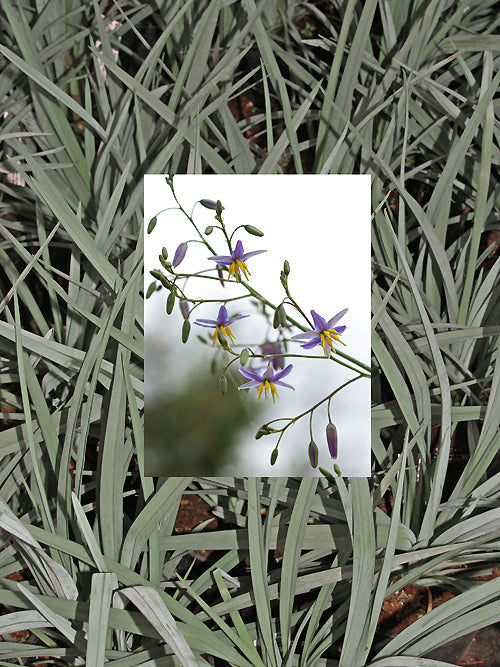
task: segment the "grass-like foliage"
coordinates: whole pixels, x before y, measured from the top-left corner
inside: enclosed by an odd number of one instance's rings
[[[0,404],[5,423],[0,435],[0,627],[2,664],[32,664],[41,658],[58,665],[221,665],[275,667],[445,665],[422,657],[453,638],[499,620],[500,579],[478,580],[500,562],[500,473],[493,463],[499,447],[500,397],[497,183],[498,133],[494,101],[498,86],[498,18],[494,1],[355,0],[296,4],[277,0],[157,0],[153,3],[1,0],[0,139],[2,143],[0,237]],[[143,370],[142,181],[144,173],[371,173],[373,201],[373,480],[152,478],[143,476]],[[410,583],[449,586],[457,596],[420,618],[387,643],[375,634],[383,598]],[[173,527],[182,494],[200,494],[225,523],[225,530],[176,534]],[[192,553],[215,550],[202,567]],[[29,629],[25,642],[15,642],[10,632]],[[268,557],[274,548],[284,550],[277,567]],[[384,496],[392,508],[388,516],[379,507]],[[462,458],[458,475],[453,459]]]

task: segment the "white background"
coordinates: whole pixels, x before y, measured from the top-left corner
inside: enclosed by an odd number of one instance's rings
[[[247,260],[251,285],[271,302],[278,305],[285,296],[279,277],[285,258],[290,264],[289,286],[292,295],[308,316],[312,308],[327,320],[344,308],[350,308],[339,324],[348,326],[341,338],[347,345],[337,347],[365,364],[370,365],[370,284],[371,276],[370,227],[370,177],[366,175],[176,175],[174,179],[175,192],[180,202],[190,215],[196,201],[204,198],[221,201],[225,209],[222,216],[229,233],[238,225],[250,224],[265,232],[262,238],[251,236],[242,228],[233,236],[233,247],[240,238],[246,252],[263,249],[268,251]],[[228,476],[317,475],[308,463],[309,417],[305,417],[288,429],[280,444],[276,466],[269,466],[269,456],[277,440],[275,434],[254,440],[255,432],[264,422],[281,417],[292,417],[306,410],[357,373],[326,359],[289,359],[295,367],[285,381],[295,387],[295,391],[278,386],[279,399],[275,405],[270,401],[256,424],[249,418],[238,448],[238,464],[222,472]],[[166,290],[161,290],[145,301],[146,363],[146,402],[157,391],[182,386],[182,380],[203,358],[208,364],[214,350],[198,342],[195,335],[214,331],[192,325],[191,337],[185,346],[180,341],[182,318],[177,307],[169,317],[165,312]],[[336,462],[345,476],[370,476],[370,380],[361,378],[335,396],[331,404],[331,414],[338,431],[339,450]],[[200,238],[184,215],[176,209],[159,213],[154,233],[145,235],[145,288],[151,283],[150,269],[161,269],[158,256],[163,246],[168,249],[170,262],[179,243]],[[227,303],[228,314],[251,313],[251,317],[231,325],[237,344],[257,346],[267,334],[272,341],[277,336],[246,299]],[[145,229],[151,218],[161,210],[176,205],[163,175],[146,175],[145,180]],[[246,293],[240,284],[221,288],[218,282],[193,278],[186,285],[187,295],[198,298],[224,298]],[[328,421],[325,402],[313,415],[313,435],[320,452],[319,465],[333,472],[333,463],[327,451],[325,429]],[[214,267],[216,263],[207,259],[212,254],[202,243],[189,243],[186,257],[177,270],[184,274]],[[215,212],[196,204],[192,216],[201,233],[210,224],[216,225]],[[190,319],[203,318],[216,319],[220,304],[206,303],[196,308]],[[229,255],[227,245],[220,231],[215,230],[207,239],[218,255]],[[321,346],[303,351],[299,342],[290,342],[289,352],[321,356]],[[167,357],[157,353],[163,343],[175,349],[175,354]],[[256,390],[240,393],[243,401],[256,400]],[[288,313],[302,323],[302,316],[290,306],[285,306]],[[147,343],[154,339],[154,351]],[[203,471],[195,470],[193,475],[203,475]]]

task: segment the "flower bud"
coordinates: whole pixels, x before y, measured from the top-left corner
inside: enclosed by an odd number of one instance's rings
[[[223,395],[227,394],[227,380],[226,376],[222,375],[220,378],[220,388],[221,392]]]
[[[278,328],[286,325],[286,315],[283,304],[281,304],[276,308],[273,320],[273,328],[277,329]]]
[[[309,444],[309,451],[308,451],[310,463],[313,468],[316,468],[318,464],[318,454],[319,454],[317,445],[316,444],[312,439]]]
[[[189,337],[191,325],[188,319],[186,319],[183,324],[182,331],[182,343],[186,343]]]
[[[177,248],[175,252],[174,257],[172,264],[174,268],[178,266],[183,260],[186,254],[186,253],[188,246],[186,242],[182,242]]]
[[[245,232],[246,231],[250,234],[256,236],[261,237],[265,234],[264,233],[255,227],[250,225],[244,225]]]
[[[213,357],[211,361],[210,367],[210,371],[212,375],[214,375],[216,371],[217,366],[217,362],[215,357]]]
[[[172,284],[169,279],[165,276],[164,276],[162,272],[157,270],[151,270],[150,273],[152,276],[160,281],[164,287],[166,287],[170,289],[172,286]]]
[[[213,231],[213,226],[209,225],[210,226],[207,226],[204,233],[206,234],[204,235],[210,235]]]
[[[150,234],[154,229],[156,225],[157,221],[157,217],[155,215],[150,221],[147,228],[147,233]]]
[[[330,422],[326,428],[326,434],[328,447],[330,454],[333,459],[337,458],[338,443],[337,438],[337,432],[336,428],[334,424]]]
[[[340,469],[338,465],[336,464],[334,464],[334,470],[338,477],[342,477],[342,474]]]
[[[168,297],[166,303],[166,310],[167,314],[171,314],[173,310],[175,303],[175,296],[174,292],[171,292]]]
[[[319,467],[319,470],[323,475],[325,477],[329,480],[331,481],[335,481],[335,479],[331,473],[327,470],[321,467]]]
[[[225,348],[228,346],[227,341],[224,335],[219,328],[218,330],[217,328],[217,337],[219,342],[221,346]]]
[[[156,283],[154,280],[148,287],[146,294],[146,299],[150,298],[151,295],[155,292],[156,288]]]
[[[162,255],[165,261],[168,257],[168,252],[166,247],[163,247],[162,250]]]
[[[284,266],[283,270],[286,276],[288,276],[290,272],[290,266],[288,261],[286,259],[284,262]]]
[[[185,320],[187,320],[189,316],[189,305],[187,301],[183,300],[182,299],[179,303],[181,312]]]
[[[240,360],[241,366],[246,366],[244,365],[248,362],[249,356],[249,352],[248,348],[245,348],[241,351],[240,356]]]
[[[209,199],[203,199],[199,201],[205,208],[213,210],[216,210],[218,204],[214,201]]]
[[[277,459],[278,455],[278,448],[276,448],[271,452],[270,463],[272,465],[274,465]]]
[[[220,200],[217,200],[216,205],[216,215],[220,217],[224,208]]]

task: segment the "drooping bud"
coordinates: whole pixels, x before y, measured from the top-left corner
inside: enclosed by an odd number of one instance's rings
[[[146,299],[150,298],[151,295],[155,292],[156,288],[156,283],[154,280],[148,287],[146,294]]]
[[[286,325],[286,315],[283,304],[281,304],[276,308],[273,320],[273,328],[277,329],[278,328]]]
[[[246,232],[250,234],[258,237],[262,237],[264,234],[262,231],[251,225],[244,225],[244,228]]]
[[[316,444],[312,439],[309,444],[309,449],[308,451],[310,463],[313,468],[316,468],[318,464],[318,454],[319,456],[318,448]]]
[[[215,210],[217,209],[217,204],[215,201],[208,199],[204,199],[200,200],[200,202],[204,207],[208,209]]]
[[[220,200],[217,200],[216,205],[216,215],[220,217],[224,208]]]
[[[223,395],[227,394],[227,380],[226,376],[222,375],[220,378],[220,388],[221,392]]]
[[[154,229],[156,225],[157,221],[157,217],[155,215],[150,221],[147,228],[147,233],[150,234]]]
[[[223,332],[219,329],[217,329],[217,337],[220,344],[223,348],[227,348],[228,346],[227,340]]]
[[[210,235],[213,231],[213,226],[209,225],[210,226],[207,226],[204,233],[206,234],[204,235]]]
[[[186,343],[189,337],[191,325],[188,319],[186,319],[183,324],[182,331],[182,343]]]
[[[172,264],[174,268],[178,266],[183,260],[186,254],[187,248],[188,248],[188,244],[186,242],[182,242],[177,248],[175,252],[174,257]]]
[[[271,454],[270,461],[271,466],[272,465],[274,465],[277,459],[278,455],[278,448],[276,448],[274,449],[273,450]]]
[[[186,321],[189,317],[189,305],[187,301],[183,300],[182,299],[179,303],[181,312]]]
[[[167,299],[166,306],[166,310],[167,314],[171,314],[173,310],[175,303],[175,296],[174,292],[171,292],[168,297]]]
[[[334,424],[330,422],[326,428],[326,434],[328,447],[330,455],[333,459],[337,458],[338,443],[337,436],[337,432],[336,428]]]
[[[248,348],[243,348],[243,349],[240,354],[240,360],[241,366],[246,366],[244,365],[248,362],[249,356],[249,352]]]

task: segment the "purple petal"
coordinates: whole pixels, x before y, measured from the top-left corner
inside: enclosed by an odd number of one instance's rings
[[[313,318],[314,324],[317,331],[322,331],[326,329],[327,327],[327,323],[325,319],[314,311],[315,310],[311,310],[311,314]]]
[[[349,308],[345,308],[330,319],[326,324],[324,328],[332,328],[335,324],[338,321],[344,316],[348,309]]]
[[[221,264],[225,265],[229,265],[234,262],[233,261],[233,257],[229,256],[223,256],[221,255],[219,256],[215,255],[217,256],[212,256],[207,259],[213,260]]]
[[[234,250],[232,254],[232,259],[240,259],[243,254],[244,251],[243,246],[241,240],[238,240],[238,241]]]
[[[248,315],[244,315],[234,316],[228,319],[226,323],[228,325],[232,324],[234,321],[249,317],[250,315],[246,314]]]
[[[319,336],[318,336],[306,344],[305,345],[301,345],[301,348],[306,349],[311,349],[321,343],[321,340]]]
[[[342,334],[345,330],[348,327],[344,326],[340,326],[338,327],[334,327],[338,334]]]
[[[256,387],[260,385],[262,383],[259,381],[249,381],[238,387],[238,389],[244,389]]]
[[[224,325],[226,324],[228,319],[228,315],[226,307],[222,305],[219,310],[218,316],[217,319],[217,324],[220,325]]]
[[[288,388],[294,390],[296,389],[292,386],[284,382],[280,381],[274,381],[274,385],[275,384]]]
[[[194,322],[194,324],[205,327],[210,328],[212,328],[217,326],[217,322],[213,320],[205,319],[199,319]]]
[[[297,339],[297,340],[301,339],[305,339],[319,336],[317,331],[311,331],[309,332],[304,332],[297,335],[292,336],[291,339]]]
[[[261,376],[255,371],[248,370],[240,367],[239,371],[243,376],[250,380],[254,381],[258,384],[262,383],[263,380]]]
[[[239,257],[243,261],[244,261],[250,257],[253,256],[266,252],[266,250],[259,250],[257,251],[253,251],[245,253]]]
[[[286,376],[290,373],[293,368],[293,364],[289,364],[286,368],[279,372],[273,375],[271,379],[272,382],[275,382]]]

